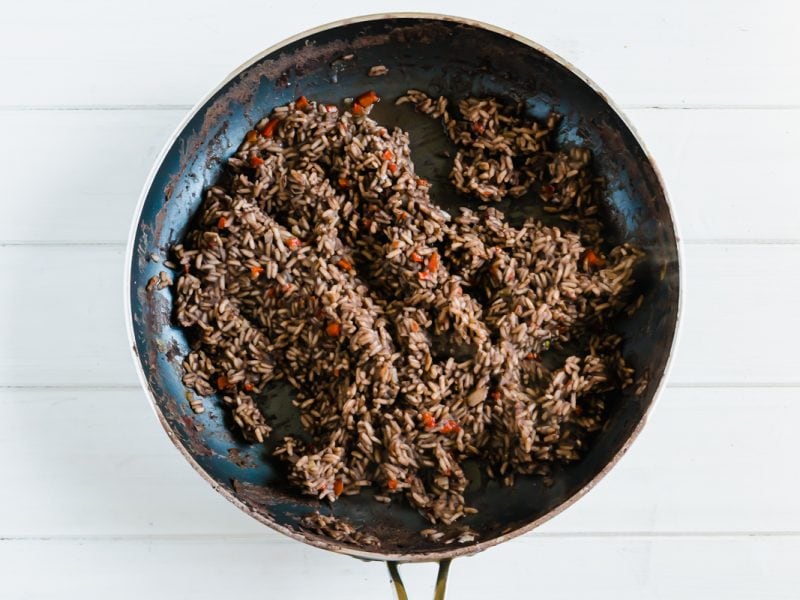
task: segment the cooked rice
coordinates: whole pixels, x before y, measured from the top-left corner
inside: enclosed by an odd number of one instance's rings
[[[628,244],[601,250],[602,226],[595,215],[604,190],[592,171],[589,150],[553,148],[556,114],[541,123],[492,99],[468,99],[459,103],[459,116],[451,116],[446,102],[413,90],[400,99],[441,120],[458,148],[450,178],[458,190],[488,202],[532,192],[565,223],[550,226],[532,219],[515,228],[499,209],[487,206],[450,215],[432,202],[430,185],[415,174],[406,131],[388,130],[368,117],[369,103],[356,98],[351,111],[303,99],[276,109],[253,129],[228,164],[227,174],[207,192],[195,226],[174,250],[184,272],[177,281],[177,320],[194,334],[195,343],[184,363],[184,385],[207,397],[218,390],[247,440],[263,443],[272,429],[254,399],[277,379],[292,385],[306,438],[286,436],[273,453],[287,464],[290,481],[300,492],[332,501],[372,486],[377,501],[404,498],[434,524],[446,525],[473,511],[463,497],[469,482],[462,469],[465,459],[481,459],[487,474],[511,486],[519,473],[548,475],[552,463],[577,460],[586,447],[587,435],[603,426],[605,393],[630,385],[634,375],[619,353],[621,338],[608,330],[609,319],[629,307],[634,268],[642,253]],[[326,532],[327,525],[305,524]]]
[[[370,546],[377,547],[381,545],[380,540],[376,537],[362,532],[357,529],[345,519],[340,518],[330,515],[322,515],[317,511],[302,518],[300,522],[301,527],[333,539],[335,541],[342,541],[361,546]]]
[[[377,77],[387,75],[389,71],[388,67],[384,65],[374,65],[369,69],[368,74],[369,77]]]

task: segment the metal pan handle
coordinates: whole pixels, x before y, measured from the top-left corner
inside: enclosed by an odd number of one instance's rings
[[[447,558],[439,561],[439,567],[436,580],[434,595],[434,600],[445,600],[446,585],[450,564],[452,559]],[[398,562],[394,561],[387,561],[387,566],[392,583],[393,584],[397,600],[409,600],[398,569]]]

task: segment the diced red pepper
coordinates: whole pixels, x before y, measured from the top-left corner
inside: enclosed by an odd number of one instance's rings
[[[250,273],[251,279],[255,279],[259,277],[264,270],[264,268],[260,266],[254,266],[250,268]]]
[[[227,221],[225,217],[221,216],[218,221],[218,225],[217,223],[219,229],[223,229],[226,227]]]
[[[354,103],[352,107],[352,114],[360,116],[365,114],[364,107],[363,107],[359,104]]]
[[[271,138],[273,137],[279,123],[279,119],[270,119],[266,126],[262,129],[262,135],[267,138]]]
[[[409,257],[412,262],[420,263],[423,262],[423,258],[415,251],[412,251]]]
[[[305,96],[300,96],[295,102],[295,108],[300,110],[304,109],[309,106],[309,102]]]
[[[585,257],[588,265],[592,267],[599,267],[604,265],[604,261],[595,251],[591,249],[587,249],[585,253]]]
[[[419,330],[419,326],[417,322],[415,321],[411,321],[409,328],[410,328],[412,332],[418,332]]]
[[[428,186],[429,184],[428,180],[424,178],[417,178],[416,181],[417,186]]]
[[[294,249],[298,247],[302,244],[300,240],[295,237],[291,237],[286,240],[286,244],[290,249]]]
[[[250,157],[249,162],[251,167],[256,168],[259,166],[264,164],[264,160],[260,157],[255,155]]]
[[[475,122],[472,122],[472,128],[474,132],[480,135],[484,133],[485,131],[485,126],[481,123],[477,121],[473,121]]]
[[[344,270],[349,271],[353,269],[352,264],[346,260],[347,259],[341,258],[337,263],[338,266]]]
[[[229,386],[229,382],[226,376],[225,375],[221,375],[219,376],[218,376],[216,381],[217,389],[221,391],[221,390],[225,390]]]
[[[254,387],[250,382],[245,382],[243,387],[245,391],[249,392],[253,391]]]
[[[354,99],[354,103],[362,107],[362,108],[366,108],[379,101],[380,99],[376,92],[374,90],[370,90],[358,96]]]
[[[393,160],[393,153],[389,150],[388,149],[384,151],[382,155],[383,159],[389,161]]]
[[[336,479],[334,483],[333,490],[335,495],[338,496],[343,492],[344,486],[343,481],[340,479]]]
[[[340,177],[337,182],[340,188],[345,189],[349,186],[348,180],[344,177]]]
[[[437,252],[433,252],[435,253],[431,254],[428,260],[428,270],[432,272],[438,271],[439,263],[439,256]]]
[[[448,434],[459,431],[461,428],[457,422],[453,420],[449,420],[442,424],[440,428],[440,432],[444,434]]]
[[[491,393],[492,398],[496,401],[498,401],[501,399],[502,395],[502,393],[498,390],[496,390]]]
[[[398,168],[397,164],[393,162],[392,162],[388,164],[388,170],[393,174],[395,174],[397,172]]]
[[[436,422],[432,414],[428,412],[426,412],[421,415],[423,424],[426,428],[431,429],[435,428]]]
[[[397,489],[398,485],[398,481],[395,479],[389,479],[387,482],[387,488],[392,491]]]
[[[418,272],[418,278],[423,281],[428,279],[430,275],[430,272],[426,270],[423,270]]]
[[[326,327],[326,333],[331,337],[337,337],[340,335],[341,329],[339,322],[330,322]]]

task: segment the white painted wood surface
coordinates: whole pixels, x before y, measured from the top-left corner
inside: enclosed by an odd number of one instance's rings
[[[589,496],[531,535],[454,564],[449,597],[671,599],[800,597],[800,473],[796,466],[796,425],[800,420],[800,373],[796,340],[800,330],[800,199],[793,183],[800,161],[800,38],[796,31],[799,10],[792,2],[613,2],[433,1],[403,4],[307,1],[304,5],[248,0],[235,3],[244,18],[229,18],[219,2],[60,2],[5,3],[0,20],[0,190],[0,566],[0,598],[193,598],[260,596],[270,598],[389,598],[384,568],[306,547],[262,528],[212,491],[185,463],[162,432],[138,386],[126,345],[121,302],[123,246],[140,187],[161,145],[189,107],[249,56],[299,31],[337,18],[395,8],[460,14],[508,27],[553,49],[585,71],[625,108],[660,164],[668,184],[685,242],[685,313],[682,339],[667,388],[644,434],[618,466]],[[406,568],[412,598],[429,598],[434,569],[427,565]]]

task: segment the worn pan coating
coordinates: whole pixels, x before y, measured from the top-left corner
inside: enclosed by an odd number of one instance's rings
[[[679,260],[677,236],[664,187],[652,160],[624,118],[595,85],[560,58],[529,41],[487,25],[434,15],[382,15],[342,21],[298,36],[267,51],[239,69],[190,113],[163,151],[146,186],[136,214],[129,247],[126,295],[129,332],[141,379],[165,431],[192,466],[221,494],[257,520],[299,541],[364,558],[404,561],[438,560],[477,552],[534,528],[577,500],[611,469],[642,428],[669,361],[679,313]],[[546,487],[539,477],[519,478],[514,488],[503,488],[493,482],[477,481],[468,493],[468,502],[480,511],[462,521],[481,535],[474,543],[446,545],[425,540],[417,532],[427,526],[422,517],[399,501],[387,506],[372,500],[369,492],[337,501],[333,510],[383,541],[377,550],[334,541],[298,528],[299,518],[313,510],[331,511],[329,506],[299,495],[287,486],[262,446],[250,446],[232,432],[218,398],[206,399],[206,413],[197,416],[191,411],[181,379],[181,362],[187,351],[186,339],[171,317],[171,289],[146,291],[147,280],[161,272],[170,247],[182,236],[208,185],[212,184],[246,132],[272,108],[302,95],[332,103],[372,88],[389,101],[410,87],[453,97],[493,95],[525,103],[532,115],[544,116],[551,108],[565,115],[558,135],[562,143],[579,143],[593,150],[597,168],[608,180],[608,215],[617,241],[625,239],[647,250],[649,259],[638,275],[645,300],[639,312],[618,325],[625,336],[624,354],[640,374],[647,372],[650,381],[642,395],[620,394],[610,399],[611,417],[583,460],[556,471],[554,485]],[[446,206],[465,202],[448,190],[445,164],[432,156],[447,144],[438,125],[388,101],[380,104],[374,116],[385,123],[402,125],[411,131],[413,156],[420,174],[434,182],[434,199]],[[268,415],[276,415],[279,427],[289,391],[278,388],[264,401]],[[390,67],[387,77],[367,78],[367,70],[378,63]],[[535,215],[536,203],[519,200],[514,210]]]

